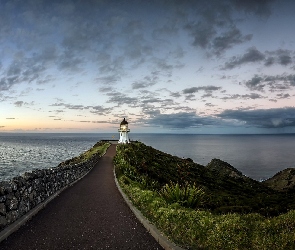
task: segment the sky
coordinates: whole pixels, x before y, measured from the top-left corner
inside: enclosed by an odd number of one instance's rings
[[[295,1],[255,0],[133,0],[58,0],[0,0],[0,132],[52,132],[111,133],[116,132],[123,118],[127,119],[131,133],[191,133],[195,134],[262,133],[295,133]]]

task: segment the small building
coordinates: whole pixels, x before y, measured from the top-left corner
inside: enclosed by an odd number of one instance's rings
[[[125,119],[125,117],[122,122],[120,124],[120,129],[119,127],[118,131],[120,134],[120,138],[118,142],[119,143],[130,143],[128,136],[128,132],[130,132],[130,129],[128,129],[128,123]]]

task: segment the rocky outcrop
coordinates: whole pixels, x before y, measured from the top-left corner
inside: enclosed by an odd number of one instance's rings
[[[227,177],[228,176],[235,178],[244,178],[245,176],[239,171],[228,163],[223,161],[219,159],[212,159],[210,163],[208,163],[206,167],[212,171],[214,173],[219,176]]]
[[[62,188],[63,188],[82,177],[91,170],[100,157],[100,154],[93,155],[89,160],[82,163],[76,164],[71,163],[71,161],[67,161],[60,164],[56,167],[48,169],[36,170],[28,172],[21,176],[16,177],[9,181],[4,181],[0,182],[0,230],[4,229],[7,226],[12,223],[52,195]]]
[[[291,189],[295,189],[295,168],[288,168],[279,172],[269,179],[264,181],[263,183],[269,187],[275,190],[280,191],[287,191]]]

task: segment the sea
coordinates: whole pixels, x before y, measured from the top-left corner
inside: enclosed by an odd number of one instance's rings
[[[259,181],[265,180],[271,177],[278,172],[286,168],[295,167],[295,134],[257,135],[207,135],[185,134],[145,134],[129,133],[130,139],[140,141],[161,151],[183,158],[190,158],[195,162],[205,166],[214,158],[220,159],[230,164],[247,176]],[[77,156],[91,148],[95,143],[101,140],[115,140],[119,139],[119,134],[96,133],[0,133],[0,181],[12,179],[13,177],[18,176],[36,169],[51,168],[56,166],[61,162],[71,158]]]

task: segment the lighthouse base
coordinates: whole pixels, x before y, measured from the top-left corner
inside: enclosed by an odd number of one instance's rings
[[[118,143],[127,144],[125,143],[130,143],[128,136],[129,135],[125,132],[121,132],[120,134],[120,138],[118,142]]]

